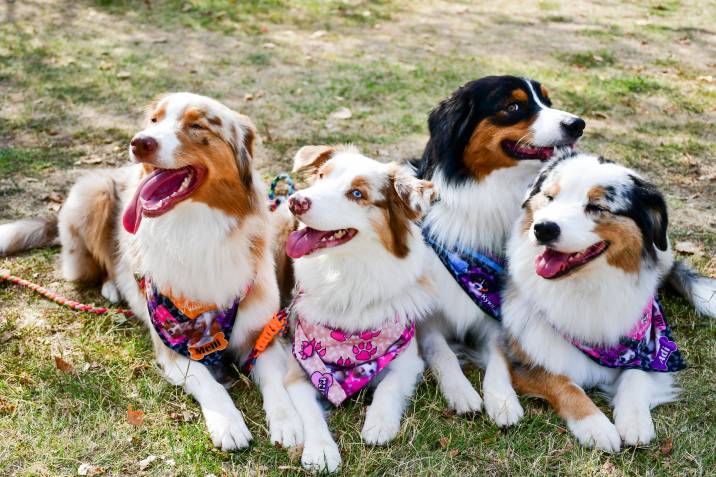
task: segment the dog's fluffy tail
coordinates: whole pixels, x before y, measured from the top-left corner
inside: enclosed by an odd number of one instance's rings
[[[32,248],[50,245],[58,243],[57,216],[54,216],[40,218],[26,219],[0,225],[0,256],[4,256],[28,250]]]
[[[699,314],[713,318],[716,318],[716,279],[712,279],[701,275],[682,261],[676,260],[667,278],[668,284],[685,297],[693,304]]]

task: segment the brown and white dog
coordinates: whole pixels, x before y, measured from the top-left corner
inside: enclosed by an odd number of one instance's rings
[[[372,403],[368,408],[361,435],[365,443],[381,445],[393,440],[400,430],[401,416],[425,367],[412,336],[414,326],[432,306],[433,283],[426,270],[430,253],[422,239],[417,222],[432,200],[434,193],[431,183],[415,178],[410,171],[395,164],[384,164],[366,157],[351,147],[305,146],[295,156],[294,170],[310,172],[310,186],[289,197],[288,207],[302,225],[287,238],[286,252],[293,258],[298,295],[291,308],[291,322],[295,339],[286,385],[295,406],[304,423],[305,440],[301,464],[310,469],[336,471],[341,461],[339,450],[330,433],[319,400],[321,394],[337,405],[334,394],[344,400],[357,390],[352,383],[375,387]]]
[[[270,222],[260,177],[251,166],[255,131],[250,119],[207,97],[186,93],[165,94],[150,105],[145,128],[132,139],[129,153],[135,164],[122,168],[88,173],[73,186],[59,214],[62,274],[69,281],[103,281],[102,294],[112,302],[125,299],[135,314],[149,326],[158,362],[169,382],[180,385],[200,403],[214,445],[225,450],[247,447],[252,436],[226,389],[213,378],[209,368],[167,348],[150,322],[147,299],[135,278],[135,274],[150,278],[156,289],[206,309],[229,308],[244,291],[227,349],[238,360],[245,359],[260,332],[280,306],[274,269]],[[283,384],[287,353],[275,342],[258,358],[252,373],[262,392],[271,440],[289,446],[302,441],[302,426]],[[0,229],[0,253],[28,248],[52,239],[52,221],[36,220],[3,225]]]
[[[613,452],[620,450],[622,441],[627,445],[647,444],[656,436],[649,409],[659,404],[673,400],[679,391],[673,384],[674,373],[684,366],[655,295],[672,269],[674,261],[667,233],[668,218],[665,200],[659,190],[630,169],[588,154],[568,153],[552,160],[542,171],[529,191],[520,220],[516,223],[508,243],[509,277],[502,310],[504,331],[503,350],[492,369],[492,379],[485,379],[485,402],[505,415],[518,419],[523,413],[510,381],[519,393],[545,398],[565,420],[569,428],[582,444]],[[614,412],[614,425],[595,405],[582,389],[600,387],[610,396]],[[716,309],[716,282],[701,277],[692,283],[694,291],[705,299],[700,311],[705,311],[711,297],[711,313]]]

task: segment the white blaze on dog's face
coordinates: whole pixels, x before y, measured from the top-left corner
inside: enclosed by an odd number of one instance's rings
[[[588,270],[590,263],[602,261],[627,273],[639,273],[644,261],[654,263],[658,250],[665,251],[668,247],[666,232],[668,222],[665,201],[658,190],[629,169],[591,155],[572,153],[556,159],[545,167],[536,180],[524,205],[525,211],[523,231],[537,247],[538,254],[535,258],[535,272],[545,279],[559,278],[580,270]]]
[[[250,120],[212,99],[189,93],[175,93],[162,96],[150,105],[146,127],[134,136],[130,144],[129,152],[131,159],[144,165],[144,177],[123,217],[124,227],[131,233],[136,233],[143,217],[154,217],[164,214],[184,200],[200,202],[233,216],[245,216],[253,206],[250,193],[252,177],[250,163],[255,135],[255,130]]]
[[[433,187],[429,182],[417,179],[406,170],[395,164],[384,164],[368,158],[349,147],[335,148],[328,146],[306,146],[297,153],[294,163],[294,171],[307,170],[313,173],[313,182],[311,186],[296,193],[289,198],[289,209],[306,226],[290,235],[286,246],[287,254],[293,258],[322,253],[353,254],[357,246],[375,250],[382,249],[399,259],[409,255],[409,236],[415,232],[413,222],[420,218],[434,196]]]

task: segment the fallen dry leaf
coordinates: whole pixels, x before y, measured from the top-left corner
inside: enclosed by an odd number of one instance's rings
[[[253,94],[248,93],[244,95],[244,100],[246,101],[250,101],[254,99],[254,98]]]
[[[295,445],[297,446],[293,446],[288,449],[288,453],[289,461],[295,461],[300,459],[302,455],[303,451],[303,445]]]
[[[672,438],[669,437],[664,440],[660,448],[660,452],[664,455],[668,455],[672,452],[673,446],[673,442]]]
[[[105,473],[105,469],[99,466],[97,466],[87,463],[83,463],[78,467],[77,474],[81,476],[91,476],[100,475]]]
[[[703,76],[698,76],[696,80],[701,81],[709,83],[713,83],[715,80],[713,76],[711,75],[707,75]]]
[[[103,158],[98,156],[95,156],[91,157],[78,160],[74,162],[75,165],[88,164],[97,164],[102,162]]]
[[[690,241],[680,241],[675,243],[674,249],[678,252],[691,255],[698,254],[702,252],[700,245]]]
[[[445,448],[448,446],[449,440],[446,436],[444,436],[440,438],[438,442],[439,447],[444,449]]]
[[[262,44],[262,47],[266,49],[274,49],[276,48],[276,44],[269,42]]]
[[[448,451],[448,455],[450,458],[454,458],[458,456],[460,454],[460,450],[458,449],[450,449],[452,450]]]
[[[48,201],[58,203],[63,203],[64,199],[62,195],[56,192],[51,192],[44,197]]]
[[[68,373],[73,373],[74,369],[72,365],[66,361],[60,356],[54,356],[54,359],[56,368],[63,372]]]
[[[127,413],[127,422],[131,425],[138,426],[142,426],[144,423],[144,419],[145,415],[144,411],[140,410],[134,410],[131,404],[128,404]]]
[[[127,79],[131,77],[131,73],[127,71],[121,71],[117,73],[116,76],[119,79]]]
[[[344,107],[337,110],[330,114],[330,118],[337,119],[348,119],[352,117],[352,113],[350,109]]]

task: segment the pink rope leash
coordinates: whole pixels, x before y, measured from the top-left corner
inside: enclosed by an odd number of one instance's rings
[[[133,313],[129,310],[119,308],[113,309],[102,307],[96,307],[91,305],[83,304],[73,300],[68,299],[39,285],[10,274],[8,271],[0,270],[0,282],[7,281],[16,285],[28,288],[56,303],[78,311],[82,311],[99,315],[111,313],[121,314],[127,317],[132,317]]]

